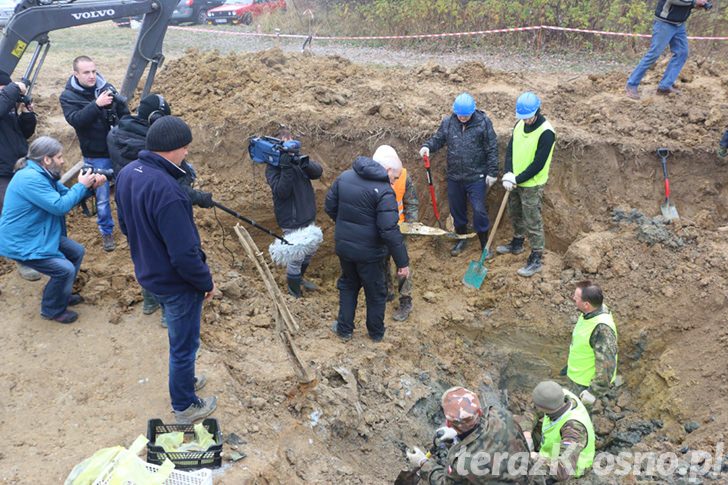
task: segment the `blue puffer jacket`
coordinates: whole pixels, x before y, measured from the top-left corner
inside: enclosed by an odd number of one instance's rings
[[[66,234],[65,225],[65,215],[85,197],[91,194],[84,185],[77,183],[70,189],[55,180],[35,161],[28,160],[26,167],[18,171],[12,179],[6,192],[3,211],[0,220],[0,255],[19,261],[64,257],[59,248],[61,236]]]
[[[324,211],[335,221],[335,247],[337,255],[347,260],[355,262],[369,262],[382,261],[390,253],[399,269],[410,265],[403,238],[398,225],[398,211],[396,199],[386,171],[383,167],[370,158],[359,157],[354,161],[353,168],[346,171],[338,177],[327,194]]]

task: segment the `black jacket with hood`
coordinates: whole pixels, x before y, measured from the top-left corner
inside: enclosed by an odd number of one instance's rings
[[[28,145],[27,139],[32,136],[35,131],[37,119],[34,112],[17,113],[17,104],[20,100],[20,89],[14,82],[0,90],[0,177],[12,177],[15,164],[18,159],[27,155]]]
[[[275,215],[279,226],[286,229],[296,229],[305,227],[315,222],[316,214],[316,203],[314,191],[311,181],[321,178],[323,170],[319,164],[307,158],[301,161],[293,162],[286,157],[282,157],[279,166],[266,165],[266,179],[271,188],[273,198]]]

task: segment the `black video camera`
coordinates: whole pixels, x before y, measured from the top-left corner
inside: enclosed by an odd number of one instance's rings
[[[81,172],[85,174],[89,172],[95,174],[103,175],[109,178],[113,177],[114,173],[114,169],[107,169],[97,168],[87,164],[82,166]]]
[[[272,137],[252,137],[249,142],[248,152],[254,163],[267,163],[273,166],[278,166],[283,159],[295,164],[308,161],[309,157],[306,155],[300,155],[301,142],[295,140],[285,141]]]
[[[713,7],[713,3],[709,1],[704,4],[703,7],[706,11],[711,10]]]
[[[113,86],[109,84],[106,86],[106,90],[112,95],[113,101],[118,103],[121,104],[126,104],[128,100],[128,98],[119,93],[114,86]]]

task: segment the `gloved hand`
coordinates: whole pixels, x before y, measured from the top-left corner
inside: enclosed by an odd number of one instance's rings
[[[582,402],[585,406],[591,406],[596,402],[596,398],[593,394],[588,391],[590,390],[585,390],[580,393],[579,397]]]
[[[511,172],[507,172],[509,173],[504,174],[502,178],[502,182],[504,189],[510,192],[511,191],[516,187],[516,179],[515,175]]]
[[[412,449],[407,449],[406,454],[408,459],[411,464],[416,467],[420,467],[428,459],[423,451],[416,447]]]
[[[198,195],[196,199],[197,205],[202,208],[212,208],[213,204],[212,193],[200,191],[197,191]]]
[[[445,426],[436,430],[435,436],[433,440],[434,444],[438,446],[443,443],[448,444],[452,443],[458,434],[456,430],[449,427]]]
[[[487,188],[491,188],[492,185],[497,181],[497,177],[486,176],[486,182]]]
[[[428,147],[424,146],[420,149],[419,153],[420,157],[424,158],[425,156],[429,157],[430,153],[430,149]]]

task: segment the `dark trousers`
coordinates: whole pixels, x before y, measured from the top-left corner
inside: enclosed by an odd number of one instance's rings
[[[352,334],[354,327],[354,321],[360,288],[364,288],[367,309],[366,322],[367,329],[370,337],[375,339],[385,336],[384,318],[387,292],[386,288],[384,266],[381,261],[366,263],[357,263],[340,258],[341,275],[337,282],[337,287],[339,291],[339,312],[337,320],[337,326],[339,334]]]
[[[12,177],[0,177],[0,215],[2,212],[3,204],[6,191]]]
[[[447,186],[448,200],[456,231],[463,233],[467,232],[467,201],[470,201],[473,211],[473,225],[477,233],[482,233],[488,231],[490,224],[486,206],[486,201],[487,189],[485,179],[482,179],[475,182],[469,183],[447,180]]]
[[[61,235],[59,249],[64,257],[21,261],[22,264],[50,277],[44,289],[41,304],[41,314],[46,317],[51,318],[59,316],[66,311],[69,299],[72,293],[73,286],[82,262],[85,252],[84,248],[81,244]]]
[[[194,388],[195,380],[195,365],[196,355],[200,345],[200,322],[204,293],[191,291],[174,295],[155,295],[162,307],[168,326],[169,350],[169,391],[173,409],[177,411],[182,411],[198,401]]]

